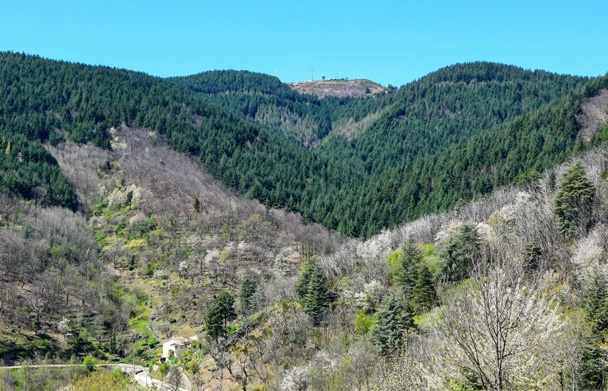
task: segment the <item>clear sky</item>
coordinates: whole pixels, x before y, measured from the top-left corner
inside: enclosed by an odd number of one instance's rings
[[[590,76],[604,75],[608,70],[608,0],[585,1],[535,0],[352,1],[182,0],[106,0],[100,1],[86,0],[18,1],[0,0],[0,50],[36,54],[42,57],[135,70],[158,76],[182,76],[217,69],[242,69],[276,75],[283,81],[309,80],[313,71],[314,78],[327,77],[369,78],[382,84],[399,86],[440,68],[456,63],[483,60],[515,65],[528,69],[542,69],[554,72]]]

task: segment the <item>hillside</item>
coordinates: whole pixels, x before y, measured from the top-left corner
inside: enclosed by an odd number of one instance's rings
[[[194,388],[296,390],[605,389],[608,370],[605,348],[608,321],[607,224],[607,78],[586,79],[489,63],[459,64],[439,70],[418,81],[374,97],[344,98],[301,95],[271,76],[239,71],[213,71],[183,78],[161,79],[134,72],[53,61],[5,52],[0,57],[0,286],[0,358],[8,363],[92,360],[159,365],[161,342],[170,337],[199,335],[199,342],[151,371],[160,379],[173,367],[186,374]],[[0,370],[4,383],[16,388],[61,389],[72,375],[50,375],[33,370]],[[312,129],[310,143],[298,137]],[[505,339],[493,339],[496,325]]]
[[[386,91],[384,87],[372,81],[365,79],[356,79],[352,80],[338,79],[326,79],[328,80],[305,81],[300,82],[286,83],[289,87],[301,94],[311,94],[321,98],[328,96],[332,96],[340,98],[347,97],[353,97],[358,98],[382,93]]]
[[[148,131],[124,128],[112,130],[112,150],[71,143],[47,147],[74,190],[83,213],[56,207],[45,207],[2,195],[0,199],[0,267],[2,271],[0,286],[7,292],[0,304],[0,356],[6,363],[17,362],[33,353],[67,361],[73,355],[90,354],[102,359],[114,360],[136,352],[140,359],[156,359],[158,342],[177,334],[198,333],[214,296],[221,291],[237,291],[246,273],[264,281],[296,274],[303,258],[313,253],[331,253],[342,239],[317,225],[304,225],[299,216],[265,208],[260,202],[244,200],[203,171],[195,160],[167,148],[162,137]],[[77,341],[67,335],[78,335]]]
[[[53,158],[41,146],[45,141],[55,145],[67,140],[79,143],[89,142],[106,149],[111,148],[108,128],[124,126],[149,129],[163,135],[171,149],[197,157],[210,173],[245,197],[257,199],[266,206],[300,213],[306,222],[313,221],[350,236],[366,237],[427,213],[449,210],[457,203],[489,194],[494,188],[509,184],[560,162],[588,143],[589,134],[577,142],[581,125],[576,121],[582,102],[606,87],[608,78],[586,79],[489,63],[462,64],[445,68],[392,92],[368,98],[342,98],[301,95],[271,76],[235,71],[214,71],[182,78],[162,79],[127,71],[50,61],[30,56],[6,53],[0,57],[3,76],[0,83],[3,116],[0,120],[3,175],[0,190],[47,204],[79,208],[76,198]]]
[[[478,370],[464,350],[450,350],[460,342],[472,343],[460,332],[475,325],[479,347],[486,347],[483,312],[475,312],[477,298],[499,289],[499,298],[511,297],[518,306],[509,319],[537,319],[529,330],[517,322],[509,334],[526,341],[500,379],[511,389],[513,371],[523,370],[527,375],[516,377],[517,384],[533,387],[540,375],[551,390],[561,370],[569,373],[559,381],[582,390],[601,389],[607,368],[601,364],[606,354],[596,345],[605,339],[606,273],[607,177],[605,152],[608,130],[605,126],[594,141],[598,146],[516,188],[503,188],[488,198],[460,206],[455,212],[431,215],[363,241],[330,235],[319,226],[303,225],[298,217],[267,209],[255,201],[245,201],[201,170],[197,162],[168,148],[159,134],[127,127],[111,130],[113,152],[90,145],[64,144],[49,148],[90,216],[55,207],[46,208],[2,197],[0,240],[7,251],[0,254],[3,268],[2,288],[11,295],[1,302],[3,359],[19,361],[33,352],[66,361],[72,354],[87,354],[111,361],[124,357],[144,364],[158,362],[161,341],[170,336],[200,334],[204,342],[171,363],[186,372],[196,387],[266,386],[270,389],[336,389],[393,390],[446,389],[451,382],[491,389],[467,375],[469,370],[492,374],[492,364]],[[555,206],[564,199],[573,206],[577,199],[560,196],[579,162],[593,201],[570,217],[575,225],[564,226]],[[235,296],[236,319],[230,322],[230,332],[213,339],[209,334],[209,312],[222,291]],[[329,294],[317,316],[309,303],[315,297],[299,288],[307,277],[315,292],[325,286]],[[4,374],[10,381],[45,381]],[[323,279],[313,280],[308,270],[322,270]],[[246,280],[253,281],[251,297],[243,288]],[[543,365],[527,367],[528,360],[536,360]],[[388,340],[382,336],[397,329]]]
[[[284,181],[286,167],[272,164],[273,182],[238,188],[241,194],[253,194],[264,203],[302,213],[307,221],[321,222],[327,227],[354,236],[368,236],[383,228],[431,212],[450,209],[460,198],[464,201],[489,193],[492,188],[513,182],[527,171],[542,169],[563,160],[573,151],[579,126],[576,115],[585,96],[595,94],[603,81],[557,75],[540,71],[530,72],[519,68],[489,63],[471,63],[448,67],[390,93],[371,98],[342,98],[328,97],[319,100],[309,95],[295,95],[275,78],[247,72],[218,71],[177,79],[179,85],[196,94],[211,99],[232,112],[294,138],[309,148],[310,152],[297,152],[297,160],[308,174],[289,177],[289,181]],[[455,150],[482,146],[497,160],[490,165],[503,167],[503,175],[489,177],[482,172],[488,168],[466,164],[456,173],[463,181],[452,197],[444,197],[424,183],[428,178],[445,177],[445,168],[428,173],[416,183],[387,183],[403,177],[394,173],[412,166],[420,167],[424,160],[448,160]],[[530,153],[527,133],[537,132],[537,147],[546,150],[533,161],[512,160],[514,156]],[[236,183],[235,177],[245,167],[233,160],[221,175],[230,183]],[[544,114],[535,115],[540,109],[551,112],[552,124],[542,123],[533,118],[545,118]],[[521,148],[506,161],[506,142],[512,143],[510,149]],[[394,204],[386,201],[400,196],[406,202]],[[520,138],[512,141],[497,136],[501,133]],[[585,82],[590,86],[584,93],[576,92]],[[378,188],[384,189],[391,194],[378,196]],[[367,210],[371,207],[375,217],[369,220]],[[475,182],[469,179],[482,176],[483,180]]]

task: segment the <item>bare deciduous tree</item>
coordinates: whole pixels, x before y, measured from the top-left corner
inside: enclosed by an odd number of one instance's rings
[[[433,353],[430,357],[428,379],[435,389],[447,388],[453,384],[472,385],[488,390],[527,389],[555,389],[559,371],[564,367],[567,358],[562,356],[566,322],[553,298],[546,296],[540,286],[528,286],[518,277],[511,277],[501,269],[494,269],[487,278],[472,281],[458,289],[446,302],[430,327],[428,347]]]

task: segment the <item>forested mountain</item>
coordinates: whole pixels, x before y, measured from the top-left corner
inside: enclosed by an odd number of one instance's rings
[[[311,146],[317,143],[333,130],[332,125],[338,121],[353,117],[356,121],[377,110],[385,103],[370,99],[339,99],[332,96],[322,100],[313,95],[304,95],[295,91],[275,77],[244,71],[213,71],[186,77],[171,79],[179,86],[197,95],[207,97],[237,115],[252,119],[271,128],[277,129],[301,142],[306,146]]]
[[[261,182],[255,188],[235,186],[244,194],[248,192],[271,205],[301,212],[309,220],[321,222],[328,227],[353,236],[368,236],[383,228],[429,213],[451,208],[458,202],[487,194],[494,188],[548,167],[570,155],[574,149],[579,126],[575,120],[582,99],[595,93],[605,82],[556,75],[540,71],[530,72],[514,67],[488,63],[460,64],[442,69],[398,90],[368,98],[326,98],[319,100],[311,96],[295,95],[274,78],[242,72],[210,72],[178,80],[190,90],[211,98],[234,112],[281,130],[288,135],[298,135],[286,129],[285,124],[314,124],[316,138],[328,134],[310,153],[315,162],[306,178],[297,177],[288,183],[283,183],[275,165],[273,184]],[[233,161],[224,176],[235,177],[239,161]],[[282,113],[283,123],[267,120],[278,112]],[[304,191],[287,190],[287,199],[276,196],[289,188]],[[590,86],[582,92],[576,92],[585,82]]]
[[[606,79],[590,80],[489,63],[463,64],[445,68],[397,90],[367,98],[318,98],[296,93],[273,77],[246,72],[216,71],[183,78],[161,79],[134,72],[51,61],[19,54],[1,54],[2,132],[2,165],[4,172],[0,188],[52,205],[77,207],[75,197],[50,156],[39,145],[44,142],[55,144],[65,139],[111,148],[108,129],[124,125],[156,131],[175,149],[199,157],[211,174],[249,198],[256,198],[268,206],[301,213],[307,221],[314,221],[352,236],[368,236],[424,213],[446,210],[457,202],[488,194],[495,187],[512,182],[521,175],[557,164],[574,151],[578,127],[576,119],[581,100],[605,86]]]
[[[47,60],[6,52],[0,58],[0,296],[0,359],[23,366],[0,371],[0,389],[64,389],[68,383],[87,390],[87,380],[124,390],[132,387],[122,377],[93,370],[95,361],[140,363],[177,388],[186,375],[192,389],[345,390],[497,390],[552,389],[601,390],[607,387],[608,241],[607,78],[585,79],[489,63],[462,64],[444,68],[404,87],[361,99],[299,95],[273,77],[246,72],[216,71],[183,78],[163,79],[128,71]],[[169,337],[199,335],[198,341],[160,365],[161,342]],[[85,367],[66,370],[28,367],[29,363],[79,362],[86,357]]]

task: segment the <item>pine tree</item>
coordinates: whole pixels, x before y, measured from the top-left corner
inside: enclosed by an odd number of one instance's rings
[[[548,188],[552,191],[555,190],[557,181],[557,179],[555,171],[551,171],[549,175],[547,180],[547,184]]]
[[[296,293],[300,299],[304,299],[307,294],[311,275],[313,269],[319,267],[318,263],[318,259],[315,257],[310,257],[304,261],[301,267],[300,276],[298,281],[296,285]]]
[[[581,386],[585,389],[605,389],[608,372],[608,355],[604,347],[606,340],[606,330],[608,327],[608,283],[603,275],[599,272],[593,274],[587,284],[583,291],[582,306],[587,314],[587,319],[593,324],[593,333],[585,339],[586,346],[584,346],[581,359],[580,372]]]
[[[306,261],[302,270],[300,278],[296,287],[297,292],[302,301],[303,309],[312,319],[314,324],[318,325],[325,310],[329,308],[331,301],[327,279],[316,257],[311,257]]]
[[[233,306],[234,304],[234,299],[228,292],[222,292],[217,297],[214,303],[205,316],[206,328],[209,335],[214,339],[216,339],[224,335],[228,322],[236,318],[236,313]]]
[[[588,318],[594,325],[598,333],[603,333],[608,327],[608,283],[602,273],[596,272],[591,277],[584,290],[583,294],[582,305],[587,313]]]
[[[437,302],[437,298],[432,275],[430,271],[426,265],[423,265],[419,270],[415,285],[413,289],[411,303],[416,313],[419,314],[426,312],[433,308]]]
[[[36,313],[35,318],[33,322],[32,326],[36,334],[37,334],[41,327],[40,317],[38,313]]]
[[[320,267],[313,270],[308,288],[308,292],[303,304],[303,308],[306,313],[311,316],[315,325],[318,325],[324,312],[329,308],[331,301],[328,288],[328,282],[321,268]]]
[[[194,209],[198,214],[200,211],[200,202],[198,198],[196,197],[194,200],[193,205]]]
[[[241,310],[243,313],[248,314],[255,310],[254,295],[257,289],[256,284],[252,275],[248,271],[245,275],[240,288],[239,293],[239,297],[241,306]]]
[[[537,243],[531,243],[526,246],[524,253],[524,269],[526,273],[531,273],[537,270],[540,266],[542,259],[543,251]]]
[[[418,274],[418,269],[422,256],[421,252],[417,246],[411,243],[406,243],[402,248],[400,268],[396,278],[397,283],[401,286],[406,296],[411,295],[415,285]]]
[[[415,328],[413,317],[413,308],[398,295],[394,293],[389,293],[384,297],[383,302],[376,314],[376,318],[377,322],[371,330],[371,341],[375,344],[382,355],[389,355],[397,351],[405,346],[407,333]]]
[[[584,168],[579,161],[567,171],[559,185],[554,201],[554,212],[558,218],[558,224],[562,233],[567,237],[571,237],[575,234],[575,230],[578,228],[586,232],[591,219],[592,212],[592,208],[594,200],[595,187],[585,176]]]
[[[448,237],[440,254],[442,261],[441,267],[442,273],[448,282],[459,282],[469,277],[469,269],[475,260],[477,260],[480,254],[481,242],[475,224],[467,223],[461,226],[456,233]]]

